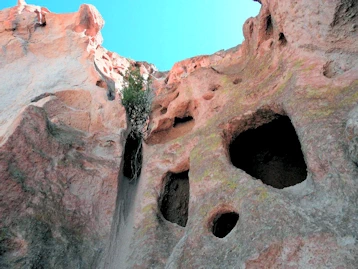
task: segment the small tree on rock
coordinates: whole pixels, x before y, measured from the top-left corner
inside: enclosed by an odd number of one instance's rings
[[[131,126],[131,135],[141,140],[145,135],[148,129],[147,124],[151,110],[153,95],[152,91],[150,87],[150,81],[145,81],[145,79],[141,76],[139,68],[132,70],[127,70],[125,77],[124,87],[122,91],[122,103],[126,110],[128,120]]]
[[[131,150],[130,155],[129,152],[125,152],[125,163],[130,162],[132,174],[131,176],[131,180],[139,178],[141,167],[142,155],[141,151],[142,147],[142,141],[148,130],[148,122],[152,104],[153,96],[149,80],[145,80],[140,73],[139,67],[135,69],[128,69],[126,73],[122,93],[122,103],[125,108],[127,115],[127,121],[129,124],[130,132],[129,134],[131,141],[135,141],[136,148]],[[130,148],[126,146],[126,151]]]

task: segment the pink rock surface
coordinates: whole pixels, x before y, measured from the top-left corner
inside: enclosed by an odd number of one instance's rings
[[[126,59],[101,47],[103,19],[93,6],[83,5],[77,13],[60,15],[19,1],[18,6],[0,12],[0,44],[3,48],[1,72],[6,79],[1,90],[2,98],[0,109],[0,236],[0,244],[6,242],[4,256],[0,250],[0,265],[16,264],[14,257],[25,263],[44,268],[242,268],[356,268],[358,263],[357,227],[358,129],[357,105],[358,99],[358,59],[357,44],[358,6],[354,0],[310,1],[262,1],[260,15],[247,20],[243,27],[245,41],[237,47],[208,56],[199,56],[176,63],[168,73],[157,72],[153,65]],[[288,116],[298,138],[307,174],[301,183],[283,188],[276,188],[232,163],[231,144],[236,136],[272,122],[279,115]],[[155,94],[148,135],[143,144],[142,172],[139,181],[131,182],[123,176],[123,156],[128,128],[124,109],[119,103],[125,69],[137,65],[143,76],[152,78]],[[167,220],[162,209],[168,175],[181,173],[189,170],[189,203],[185,228]],[[239,215],[237,223],[223,225],[233,229],[224,237],[214,236],[220,215],[233,212]],[[39,13],[46,19],[46,26],[39,27]],[[260,141],[250,141],[253,151]],[[36,253],[46,253],[46,257],[37,258]],[[250,154],[241,149],[233,154]],[[186,209],[179,208],[178,219]],[[291,168],[283,165],[282,173]],[[36,234],[46,234],[45,240]]]
[[[262,8],[257,18],[249,18],[244,26],[245,41],[241,46],[209,56],[195,58],[176,63],[165,79],[156,83],[157,96],[154,102],[150,133],[144,153],[144,163],[137,198],[134,239],[127,266],[135,268],[142,268],[149,264],[162,268],[353,268],[358,265],[357,254],[356,195],[357,191],[356,142],[356,117],[358,66],[356,29],[358,8],[354,1],[332,1],[324,3],[308,1],[290,2],[262,1]],[[233,166],[230,160],[228,149],[233,137],[251,128],[255,128],[272,120],[270,112],[287,115],[291,120],[301,144],[308,175],[302,183],[280,190],[264,184],[261,180],[256,180],[248,173]],[[163,217],[159,204],[162,195],[165,175],[169,172],[180,172],[189,169],[190,195],[188,222],[185,228],[168,221]],[[216,238],[212,232],[213,219],[226,210],[238,212],[240,218],[232,231],[224,238]],[[191,115],[193,120],[175,126],[175,118],[180,118]]]
[[[109,89],[94,64],[96,50],[102,50],[100,30],[105,23],[95,7],[83,4],[76,14],[55,14],[42,7],[28,5],[23,1],[19,1],[18,6],[0,12],[0,43],[3,49],[0,57],[3,80],[1,91],[2,99],[0,110],[0,229],[12,229],[13,238],[9,241],[4,241],[5,246],[15,250],[19,242],[21,251],[11,253],[12,257],[25,257],[19,265],[25,267],[33,262],[32,251],[52,240],[57,240],[57,249],[66,248],[67,258],[58,252],[53,260],[58,266],[70,268],[83,257],[74,254],[79,249],[87,249],[86,254],[100,247],[108,238],[116,205],[118,186],[118,173],[120,169],[125,135],[127,129],[125,111],[118,101],[119,96],[114,92],[115,101],[109,101],[108,96]],[[40,228],[50,224],[51,235],[46,242],[31,238],[33,233],[47,233]],[[10,257],[0,258],[0,267],[6,267],[14,261]],[[81,265],[87,267],[92,258],[88,257]],[[56,248],[51,244],[49,252],[56,253]],[[48,263],[45,267],[57,267]],[[89,256],[97,255],[95,250]],[[22,224],[29,228],[19,228]]]

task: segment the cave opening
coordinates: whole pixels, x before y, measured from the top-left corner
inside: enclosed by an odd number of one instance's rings
[[[160,210],[164,218],[169,221],[177,224],[185,228],[188,218],[188,209],[190,192],[189,181],[189,171],[185,171],[180,173],[168,173],[164,180],[164,189],[162,195],[160,199]]]
[[[220,214],[214,219],[212,228],[212,232],[215,236],[219,238],[223,238],[227,236],[232,230],[236,225],[239,219],[239,215],[235,212],[225,212],[227,213]]]
[[[193,117],[191,116],[185,116],[187,117],[183,117],[181,118],[175,117],[173,126],[174,128],[179,125],[181,125],[185,123],[191,122],[193,119]]]
[[[142,162],[142,152],[141,139],[136,138],[131,135],[130,134],[127,138],[125,146],[124,155],[123,175],[128,178],[130,179],[139,178]]]
[[[260,179],[263,183],[279,189],[295,185],[305,180],[307,176],[307,167],[302,152],[300,143],[294,128],[288,116],[276,115],[276,118],[270,122],[260,126],[255,129],[250,129],[238,135],[231,143],[229,147],[230,157],[233,165],[238,168],[243,170],[256,179]]]

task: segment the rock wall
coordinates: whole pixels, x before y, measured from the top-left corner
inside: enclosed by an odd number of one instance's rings
[[[0,12],[1,73],[3,80],[1,88],[0,137],[0,235],[0,268],[89,268],[97,263],[98,257],[108,238],[115,209],[118,189],[118,174],[122,163],[121,158],[125,141],[127,126],[124,108],[119,103],[119,97],[115,90],[114,73],[106,73],[106,67],[110,70],[114,64],[118,66],[128,66],[132,64],[127,60],[109,52],[100,46],[102,40],[100,32],[104,21],[94,6],[82,5],[77,13],[69,14],[54,14],[45,8],[29,5],[21,0],[17,6]]]
[[[0,124],[0,230],[0,265],[4,267],[83,268],[356,268],[358,264],[358,214],[357,210],[358,172],[358,122],[357,118],[358,86],[358,5],[355,0],[310,1],[293,1],[261,0],[261,11],[257,17],[248,19],[243,27],[245,41],[237,47],[206,56],[199,56],[176,63],[168,73],[158,72],[152,64],[130,61],[101,47],[103,19],[93,6],[83,5],[77,13],[60,15],[43,8],[28,5],[21,0],[15,8],[3,10],[0,14],[1,71],[3,78]],[[123,176],[123,153],[128,129],[119,94],[125,70],[132,65],[139,66],[143,75],[151,77],[156,94],[149,125],[150,131],[143,144],[143,165],[140,181],[131,183]]]

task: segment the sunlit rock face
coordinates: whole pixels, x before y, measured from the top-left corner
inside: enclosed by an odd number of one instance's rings
[[[358,207],[357,203],[358,181],[358,51],[358,4],[354,1],[271,1],[261,0],[261,11],[257,17],[248,19],[243,27],[245,42],[232,49],[184,60],[175,64],[169,72],[158,72],[152,64],[129,60],[103,48],[100,30],[105,23],[94,6],[84,5],[74,14],[55,14],[43,7],[29,5],[19,0],[18,5],[0,12],[0,55],[2,80],[0,111],[0,267],[9,268],[356,268],[358,263]],[[123,150],[131,145],[125,111],[119,101],[126,69],[138,65],[143,76],[151,78],[155,94],[147,135],[143,141],[141,177],[136,181],[129,181],[123,167],[129,167]]]
[[[109,236],[116,203],[118,188],[118,175],[121,168],[121,158],[127,130],[125,111],[120,104],[116,85],[121,85],[122,77],[119,73],[133,63],[101,47],[102,39],[100,31],[105,22],[94,6],[82,5],[77,13],[69,14],[54,14],[45,8],[26,4],[23,0],[18,5],[0,12],[1,72],[2,76],[0,116],[0,234],[0,268],[88,268],[95,264]]]

